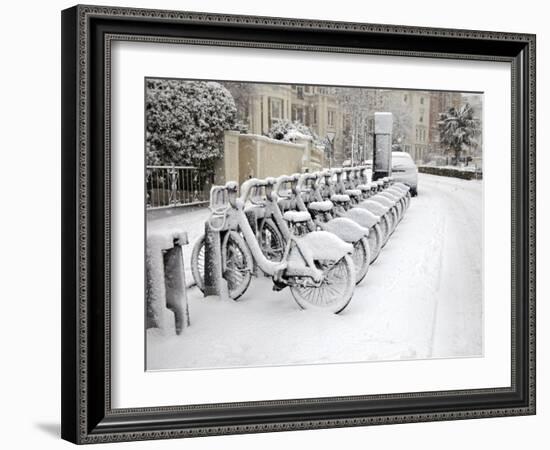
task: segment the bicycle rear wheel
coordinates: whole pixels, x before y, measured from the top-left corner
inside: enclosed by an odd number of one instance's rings
[[[344,310],[351,301],[355,286],[355,270],[353,261],[350,255],[346,255],[337,262],[322,260],[315,261],[316,267],[324,272],[324,277],[320,286],[309,285],[291,285],[290,290],[295,300],[302,309],[312,309],[325,310],[337,314]]]

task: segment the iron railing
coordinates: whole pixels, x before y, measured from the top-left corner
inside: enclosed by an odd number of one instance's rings
[[[148,209],[179,206],[185,206],[206,203],[209,201],[209,195],[213,180],[213,175],[192,166],[146,166],[146,200]]]

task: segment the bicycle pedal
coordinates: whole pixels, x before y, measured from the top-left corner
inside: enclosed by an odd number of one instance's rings
[[[277,292],[283,290],[286,286],[286,284],[279,282],[278,282],[274,280],[273,283],[272,290]]]

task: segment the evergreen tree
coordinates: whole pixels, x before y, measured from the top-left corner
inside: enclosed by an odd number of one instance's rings
[[[440,143],[445,146],[448,151],[454,152],[454,164],[457,165],[462,151],[477,146],[476,138],[480,132],[480,120],[474,117],[472,107],[467,102],[459,108],[452,107],[445,113],[441,113],[438,123],[440,135]]]
[[[146,98],[146,159],[148,165],[191,165],[209,169],[214,160],[223,156],[223,143],[224,131],[234,128],[236,112],[235,103],[229,91],[218,83],[213,82],[153,79],[147,81]]]

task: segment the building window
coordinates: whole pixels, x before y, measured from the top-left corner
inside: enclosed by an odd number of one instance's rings
[[[329,110],[328,113],[328,126],[333,127],[335,126],[335,111],[333,110]]]
[[[312,122],[315,126],[317,123],[317,109],[315,108],[313,108],[312,113]]]
[[[310,93],[311,91],[311,87],[309,86],[305,86],[304,91],[306,93]]]
[[[283,100],[278,98],[270,98],[270,120],[269,120],[271,125],[276,121],[284,119],[283,106]]]
[[[408,102],[408,96],[406,93],[403,98],[405,104],[406,103]]]
[[[424,102],[424,97],[421,97],[420,100],[420,104],[422,104],[423,106]]]
[[[417,128],[416,131],[416,141],[420,142],[424,142],[426,138],[426,130],[422,128]]]
[[[304,97],[304,90],[303,86],[298,86],[297,89],[297,98],[299,99],[303,99]]]
[[[296,108],[296,117],[297,118],[293,119],[301,123],[304,123],[304,112],[303,108]]]

